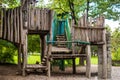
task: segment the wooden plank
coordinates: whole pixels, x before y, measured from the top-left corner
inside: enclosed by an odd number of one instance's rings
[[[6,11],[7,10],[3,9],[4,13],[3,11],[4,17],[4,21],[3,34],[3,39],[6,39],[7,27],[6,23],[7,25],[6,18]]]
[[[34,28],[34,9],[31,9],[31,13],[30,11],[31,15],[30,16],[31,18],[31,24],[30,29],[33,30]]]
[[[38,29],[41,30],[41,8],[40,11],[40,17],[39,24],[40,22],[39,26],[40,25]]]
[[[31,15],[31,9],[29,7],[28,12],[28,29],[30,29],[31,25],[31,18],[30,13]]]
[[[38,9],[36,9],[36,14],[37,12],[36,17],[37,15],[36,20],[36,26],[39,31],[40,23],[40,10]]]
[[[41,30],[44,30],[44,9],[42,7],[41,14]]]
[[[46,14],[45,12],[46,16],[46,30],[49,30],[48,25],[49,25],[48,22],[49,19],[48,18],[49,13],[48,15],[48,9],[46,9]]]
[[[19,30],[20,34],[20,43],[23,44],[23,35],[24,37],[23,32],[23,19],[22,12],[22,8],[20,6],[20,30],[19,28],[20,32]]]
[[[8,24],[7,22],[8,29],[8,33],[7,31],[8,35],[7,39],[10,41],[10,14],[11,10],[9,8],[7,16],[8,18],[7,20]]]
[[[44,10],[44,27],[43,25],[44,29],[45,30],[46,30],[46,26],[47,28],[46,23],[46,7]]]
[[[14,20],[13,22],[13,17],[14,13],[13,15],[13,9],[11,9],[10,22],[10,27],[11,30],[10,33],[11,31],[10,36],[11,37],[10,39],[13,43],[13,24]]]
[[[37,11],[35,7],[34,9],[34,30],[38,30],[37,29],[36,23],[38,15],[37,17]]]
[[[14,10],[14,16],[13,20],[14,18],[14,22],[13,35],[13,39],[16,44],[17,41],[17,26],[16,21],[17,23],[17,19],[16,16],[17,18],[16,11],[16,7]]]
[[[17,13],[16,11],[17,16],[16,20],[17,18],[17,43],[21,42],[20,41],[19,36],[20,38],[19,33],[20,29],[19,31],[20,24],[20,20],[19,22],[20,18],[19,13],[20,11],[18,6],[17,9]]]
[[[3,28],[3,9],[1,9],[0,14],[0,38],[2,38]]]

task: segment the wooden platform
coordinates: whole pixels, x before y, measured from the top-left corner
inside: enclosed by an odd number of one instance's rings
[[[53,45],[52,49],[52,53],[69,53],[73,51],[67,48],[55,47]]]

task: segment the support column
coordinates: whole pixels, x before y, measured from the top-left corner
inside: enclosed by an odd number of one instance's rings
[[[87,53],[86,66],[86,75],[89,79],[91,76],[91,49],[90,45],[87,45],[86,47]]]
[[[110,39],[111,35],[108,31],[106,36],[108,37],[106,38],[107,44],[107,78],[110,79],[111,79],[111,75],[112,65],[111,61],[112,63],[111,54],[111,37]]]
[[[48,69],[47,74],[49,78],[51,75],[51,69],[50,58],[52,47],[52,46],[51,42],[48,46],[48,50],[47,61],[47,65]]]
[[[103,68],[102,66],[103,71],[102,69],[103,75],[103,79],[107,79],[107,52],[106,39],[106,30],[104,30],[103,33],[103,38],[104,44],[102,45],[103,51],[102,55],[103,53]]]
[[[23,49],[23,71],[22,75],[25,76],[26,75],[26,71],[27,59],[27,34],[25,34],[24,39],[23,43],[24,41]]]
[[[98,78],[101,79],[107,79],[107,50],[106,46],[107,48],[106,43],[106,31],[104,29],[103,34],[103,38],[104,44],[103,45],[99,45],[98,48],[98,53],[99,51],[98,56]]]
[[[21,50],[21,46],[22,48],[21,44],[19,44],[18,49],[18,66],[20,73],[22,68],[20,67],[22,67],[21,62],[22,64],[21,57],[21,52],[22,54]]]
[[[103,63],[102,65],[103,59],[102,50],[103,52],[102,47],[102,45],[99,45],[98,48],[98,79],[101,79],[102,77],[102,71]]]

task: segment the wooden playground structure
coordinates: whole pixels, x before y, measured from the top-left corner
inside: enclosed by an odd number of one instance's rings
[[[7,9],[9,10],[3,9],[2,9],[0,17],[1,20],[0,25],[0,38],[11,42],[17,46],[18,48],[18,66],[20,71],[22,71],[22,75],[25,76],[26,74],[27,69],[40,69],[46,71],[48,76],[50,77],[51,75],[51,60],[58,59],[63,59],[61,60],[68,59],[72,59],[73,63],[73,73],[76,73],[75,58],[80,56],[81,60],[84,56],[86,60],[86,75],[89,79],[91,76],[91,61],[90,63],[91,55],[91,45],[95,45],[98,46],[98,77],[102,79],[104,78],[106,79],[111,77],[111,68],[110,39],[110,35],[106,30],[104,26],[104,18],[105,17],[101,16],[97,18],[93,20],[95,21],[89,20],[91,21],[87,21],[86,15],[83,15],[80,19],[77,26],[72,23],[71,26],[72,39],[73,40],[69,41],[66,40],[64,35],[57,35],[56,37],[56,41],[53,41],[52,38],[52,31],[53,11],[45,8],[31,8],[29,2],[30,1],[25,0],[25,3],[24,0],[21,2],[21,6],[13,9]],[[41,56],[41,64],[27,64],[27,35],[30,34],[39,34],[41,39],[41,44],[42,49]],[[68,43],[71,43],[71,48],[68,48],[63,45]],[[46,42],[46,38],[45,38],[49,33],[49,41]],[[52,44],[53,42],[57,44],[54,47]],[[20,64],[23,63],[23,65]]]

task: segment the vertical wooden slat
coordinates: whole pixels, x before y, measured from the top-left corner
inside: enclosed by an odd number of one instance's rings
[[[29,30],[31,25],[30,22],[31,24],[30,18],[31,20],[30,16],[31,18],[30,14],[30,10],[31,10],[29,7],[28,12],[28,28]]]
[[[44,29],[43,24],[44,26],[44,10],[43,12],[44,9],[42,7],[41,16],[41,29],[42,31]]]
[[[16,13],[16,7],[14,10],[14,23],[13,34],[13,38],[14,42],[17,42],[17,26],[16,21],[17,23],[16,16],[17,18]]]
[[[48,22],[49,18],[48,9],[46,9],[46,14],[45,12],[46,16],[46,29],[49,30],[49,27]]]
[[[0,14],[0,38],[2,38],[3,26],[3,9],[1,9]]]
[[[8,27],[8,33],[7,31],[8,35],[8,38],[7,38],[10,42],[10,14],[11,10],[9,8],[8,12],[7,16],[8,15],[7,17],[9,18],[7,19],[8,25],[7,24]]]
[[[37,23],[37,16],[38,18],[37,13],[37,9],[34,9],[34,25],[35,29],[34,27],[35,31],[37,28],[36,21]]]
[[[40,10],[38,9],[36,9],[37,14],[35,15],[37,16],[36,19],[36,26],[39,30],[40,24],[39,22],[40,18]]]
[[[17,16],[17,43],[19,43],[20,38],[19,40],[20,35],[19,37],[19,29],[20,25],[19,21],[20,23],[19,19],[20,21],[19,16],[20,18],[19,13],[19,6],[17,9],[17,14],[16,12]]]
[[[22,8],[20,6],[20,43],[23,44],[23,21],[22,12]]]
[[[30,18],[31,16],[31,24],[30,29],[33,29],[34,27],[34,9],[31,9],[31,10],[30,14],[31,12]]]
[[[41,13],[42,9],[40,9],[40,20],[39,21],[40,25],[39,30],[41,29],[41,22],[42,24],[41,19]]]
[[[3,30],[4,28],[3,33],[3,39],[6,39],[7,27],[6,23],[7,25],[6,18],[6,11],[7,10],[3,9],[4,11],[3,15],[4,13],[4,25]]]
[[[13,15],[13,9],[11,9],[11,13],[10,18],[11,22],[10,20],[10,25],[11,30],[10,33],[11,31],[10,36],[11,38],[10,39],[13,43],[13,26],[14,20],[13,22],[13,17],[14,13]]]

